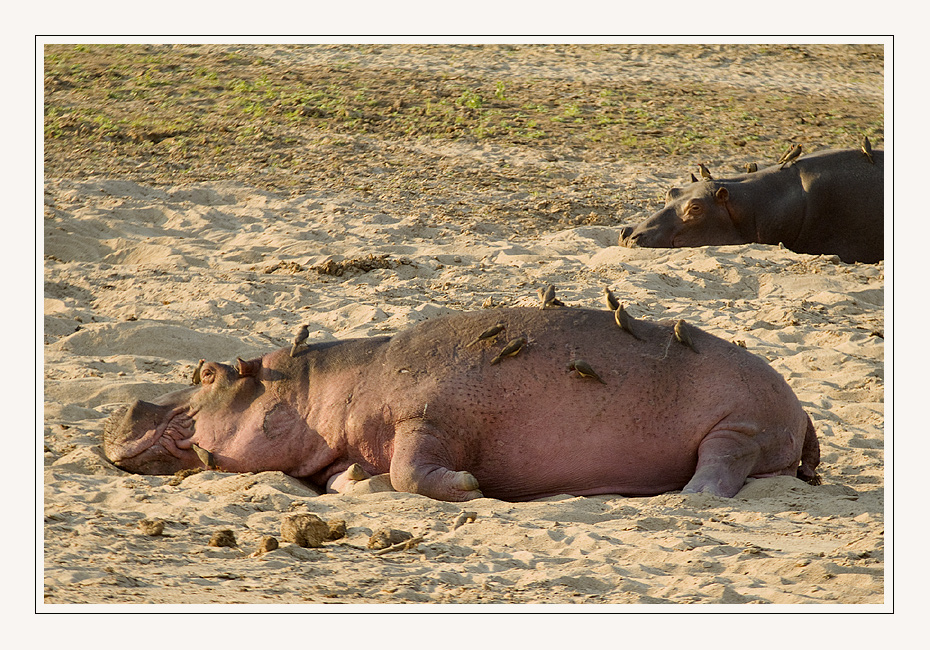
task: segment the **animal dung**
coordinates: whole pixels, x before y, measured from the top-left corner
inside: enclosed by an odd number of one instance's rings
[[[235,536],[232,530],[228,529],[222,529],[214,533],[209,541],[208,545],[214,547],[236,547],[237,544]]]
[[[287,515],[283,518],[281,528],[281,536],[282,540],[296,544],[302,547],[318,548],[323,546],[323,542],[330,536],[330,526],[318,516],[311,513],[296,513]]]
[[[152,520],[148,519],[141,519],[138,524],[138,528],[141,534],[148,536],[161,536],[164,529],[164,521],[157,519]]]
[[[369,549],[376,550],[386,549],[395,545],[406,542],[414,537],[412,533],[406,531],[389,528],[382,528],[377,530],[371,535],[367,545]]]
[[[332,541],[346,537],[347,531],[347,523],[343,520],[332,520],[327,522],[328,530],[326,541]]]

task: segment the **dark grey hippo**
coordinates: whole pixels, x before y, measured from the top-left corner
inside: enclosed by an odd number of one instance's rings
[[[694,182],[683,188],[668,190],[665,207],[635,227],[623,228],[620,245],[668,248],[751,243],[780,244],[797,253],[837,255],[843,262],[875,263],[884,259],[884,151],[872,151],[873,162],[860,150],[822,150],[803,156],[784,166],[775,165],[759,171],[729,178]]]
[[[784,379],[759,357],[733,344],[688,325],[687,346],[671,322],[631,321],[636,336],[618,326],[613,312],[573,308],[511,308],[464,313],[430,319],[394,336],[307,345],[294,353],[287,347],[232,366],[208,361],[200,370],[200,384],[145,402],[138,401],[114,413],[105,425],[103,444],[108,459],[132,473],[163,474],[204,466],[203,455],[222,470],[236,472],[281,471],[322,487],[338,483],[345,473],[389,474],[393,488],[453,502],[485,496],[518,502],[557,494],[590,495],[596,494],[653,495],[676,489],[732,497],[749,477],[791,475],[815,482],[820,449],[812,423]],[[525,338],[518,351],[491,364],[508,342]]]

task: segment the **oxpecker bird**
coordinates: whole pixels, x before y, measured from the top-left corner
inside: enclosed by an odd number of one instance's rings
[[[616,297],[612,292],[609,287],[604,287],[605,299],[607,306],[610,311],[616,311],[620,304]]]
[[[603,384],[606,384],[586,361],[579,359],[577,359],[570,362],[569,369],[576,371],[581,378],[592,378]]]
[[[798,158],[802,151],[802,146],[800,143],[796,143],[776,162],[781,163],[781,169]]]
[[[623,306],[620,304],[614,313],[615,321],[620,328],[631,335],[638,340],[643,340],[633,331],[632,320],[633,320],[625,310]]]
[[[205,363],[205,359],[200,359],[197,366],[194,371],[191,380],[191,385],[196,385],[201,383],[201,369],[204,363]]]
[[[497,324],[481,332],[475,340],[468,344],[470,346],[475,344],[483,340],[489,339],[495,336],[506,328],[503,323],[497,323]]]
[[[525,337],[520,337],[510,341],[500,352],[499,354],[490,361],[491,365],[499,363],[503,358],[516,355],[523,348],[527,341]]]
[[[861,147],[862,151],[868,159],[870,163],[874,164],[874,159],[872,154],[872,150],[870,142],[867,136],[863,136],[863,139]]]
[[[678,320],[674,327],[674,336],[675,340],[684,345],[685,345],[697,353],[686,324],[684,320]]]
[[[291,357],[295,357],[299,348],[307,341],[309,334],[309,330],[307,325],[302,325],[294,339],[290,354]]]

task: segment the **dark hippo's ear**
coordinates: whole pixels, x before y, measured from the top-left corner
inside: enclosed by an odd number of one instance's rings
[[[240,377],[244,377],[257,376],[261,369],[261,358],[246,361],[240,358],[237,358],[236,363],[236,369]]]
[[[694,174],[692,172],[690,175],[690,179],[692,183],[694,183],[698,182],[698,180]]]
[[[716,200],[721,203],[725,203],[728,199],[729,196],[728,191],[725,187],[721,187],[716,190],[715,195]]]
[[[682,191],[680,188],[673,188],[668,189],[666,196],[666,203],[673,201],[681,195]]]

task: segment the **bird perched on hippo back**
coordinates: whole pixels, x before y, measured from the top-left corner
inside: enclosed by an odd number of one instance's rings
[[[863,136],[861,147],[863,153],[869,161],[870,163],[874,164],[874,159],[870,141],[867,136]]]
[[[820,151],[787,160],[793,164],[782,169],[779,163],[756,172],[694,183],[668,191],[665,206],[635,227],[627,226],[622,230],[619,245],[661,248],[731,245],[750,243],[779,245],[798,253],[836,255],[844,262],[876,263],[884,259],[884,151],[872,149],[872,164],[861,149]]]
[[[514,356],[520,352],[527,342],[526,337],[519,337],[508,342],[505,346],[495,357],[490,360],[490,364],[494,365],[500,362],[503,358]]]
[[[801,155],[802,151],[802,146],[800,143],[796,143],[781,156],[777,162],[781,164],[780,170],[782,169]]]
[[[537,290],[540,300],[540,309],[546,309],[552,307],[564,307],[566,303],[564,303],[556,297],[555,287],[552,285],[547,285],[543,289],[542,287]]]
[[[604,286],[605,301],[607,306],[610,311],[616,311],[620,307],[620,303],[609,287]]]
[[[304,346],[309,336],[309,329],[307,325],[302,325],[295,336],[292,345],[290,355],[292,357],[296,356],[301,347]]]

